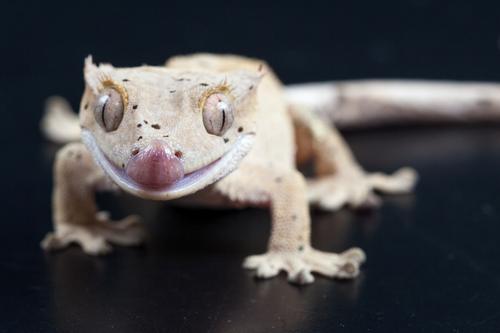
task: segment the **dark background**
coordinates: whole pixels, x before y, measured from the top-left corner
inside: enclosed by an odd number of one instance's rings
[[[95,258],[83,255],[78,248],[46,256],[37,245],[50,228],[51,162],[56,147],[44,141],[37,128],[46,96],[60,93],[77,106],[83,88],[82,73],[83,58],[91,53],[97,61],[110,62],[117,66],[160,64],[171,55],[201,51],[243,54],[266,59],[285,83],[354,78],[420,78],[491,81],[500,81],[500,6],[497,1],[400,1],[257,2],[253,1],[159,2],[23,2],[3,1],[0,5],[0,84],[2,201],[0,239],[0,332],[430,332],[498,332],[500,327],[500,187],[500,127],[494,126],[396,128],[347,133],[348,140],[360,161],[369,170],[392,171],[405,164],[418,168],[422,179],[414,195],[387,198],[382,208],[373,212],[356,213],[345,209],[335,214],[313,213],[313,243],[322,250],[339,251],[353,245],[364,247],[369,258],[359,279],[348,283],[317,278],[316,284],[302,288],[290,286],[283,275],[268,281],[257,281],[239,266],[246,255],[264,251],[269,230],[268,212],[254,209],[224,212],[173,208],[125,196],[99,195],[99,204],[119,217],[131,212],[142,213],[152,236],[143,249],[116,249],[109,257]]]

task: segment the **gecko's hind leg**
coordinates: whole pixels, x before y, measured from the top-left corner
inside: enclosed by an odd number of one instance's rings
[[[385,193],[392,194],[402,194],[406,193],[411,192],[416,183],[418,176],[415,170],[409,167],[405,167],[400,169],[392,175],[388,175],[381,173],[371,173],[367,174],[368,182],[375,190]]]
[[[143,242],[145,238],[145,231],[137,216],[133,215],[118,221],[111,221],[107,212],[98,212],[95,200],[94,192],[98,189],[110,189],[114,187],[93,160],[82,143],[73,143],[65,146],[57,153],[54,170],[54,192],[53,196],[54,232],[47,234],[41,244],[42,248],[46,250],[55,250],[62,249],[73,243],[80,245],[85,253],[94,255],[105,254],[111,250],[110,243],[127,246],[137,245]]]
[[[417,180],[417,174],[412,168],[402,168],[391,175],[379,173],[366,173],[362,170],[356,169],[349,172],[341,172],[330,175],[324,176],[308,181],[308,197],[310,203],[323,209],[332,210],[340,209],[343,205],[348,205],[355,208],[368,207],[374,207],[380,205],[380,200],[375,191],[390,194],[401,194],[411,192],[415,185]]]
[[[380,173],[369,173],[363,170],[354,157],[347,144],[336,129],[327,125],[311,111],[301,107],[296,106],[289,109],[294,120],[298,150],[297,157],[298,162],[303,161],[310,157],[314,158],[316,178],[308,181],[307,191],[309,202],[324,209],[331,210],[336,210],[346,205],[356,208],[377,206],[381,201],[374,191],[392,194],[410,193],[417,181],[417,174],[415,170],[407,167],[399,170],[390,176]]]

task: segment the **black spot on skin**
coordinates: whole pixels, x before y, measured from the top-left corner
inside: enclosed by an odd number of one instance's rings
[[[138,107],[138,105],[133,105],[133,109],[136,110]]]
[[[168,138],[170,136],[168,135],[163,135],[163,137]]]
[[[140,149],[136,148],[132,150],[131,154],[133,155],[137,155],[139,152],[139,150]]]
[[[302,252],[304,250],[304,246],[302,245],[301,244],[298,248],[298,251]]]
[[[293,221],[297,220],[297,215],[293,214],[291,217],[291,218]]]
[[[76,155],[76,159],[79,160],[83,157],[82,156],[81,153],[77,153]]]
[[[139,128],[142,127],[142,124],[138,123],[140,124],[137,124],[138,129]]]
[[[161,128],[159,124],[152,124],[151,127],[155,129],[160,129]]]
[[[88,104],[87,102],[84,106],[84,110],[87,110],[88,108]]]
[[[125,168],[125,164],[122,163],[121,166],[123,168]]]
[[[140,136],[139,136],[137,140],[138,141],[142,139],[144,137]]]
[[[275,182],[277,183],[281,183],[282,182],[282,178],[281,177],[277,177],[276,179],[275,177]]]
[[[143,123],[148,124],[148,121],[146,120],[143,121],[145,122]]]
[[[249,88],[249,90],[252,90],[254,87],[252,84]]]
[[[238,130],[238,132],[241,132],[239,133],[243,132],[244,128],[243,127],[239,127]]]
[[[170,90],[170,93],[175,93],[177,91],[175,90]]]
[[[224,144],[225,143],[229,142],[229,139],[227,138],[222,139],[224,140]]]
[[[204,83],[200,83],[200,86],[207,86],[210,84]]]
[[[179,78],[175,80],[181,82],[185,80],[184,78]]]
[[[175,156],[178,158],[182,158],[183,154],[181,151],[177,150],[176,152],[175,150]]]
[[[129,79],[126,79],[126,78],[121,81],[125,82],[129,82]]]

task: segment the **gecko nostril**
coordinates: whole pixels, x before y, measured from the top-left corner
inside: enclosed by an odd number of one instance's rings
[[[176,182],[184,177],[184,171],[183,166],[179,158],[172,153],[171,150],[160,141],[153,141],[151,144],[143,148],[133,148],[131,156],[127,164],[125,172],[136,183],[148,188],[155,188],[157,189]]]
[[[182,158],[183,154],[181,151],[177,150],[176,152],[175,150],[175,156],[178,158]]]

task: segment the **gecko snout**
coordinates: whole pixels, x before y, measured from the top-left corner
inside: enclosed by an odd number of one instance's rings
[[[184,174],[183,166],[179,158],[172,154],[168,148],[160,141],[156,141],[141,151],[134,150],[133,154],[126,167],[126,173],[130,178],[139,184],[149,188],[159,188],[173,183],[183,178]]]

